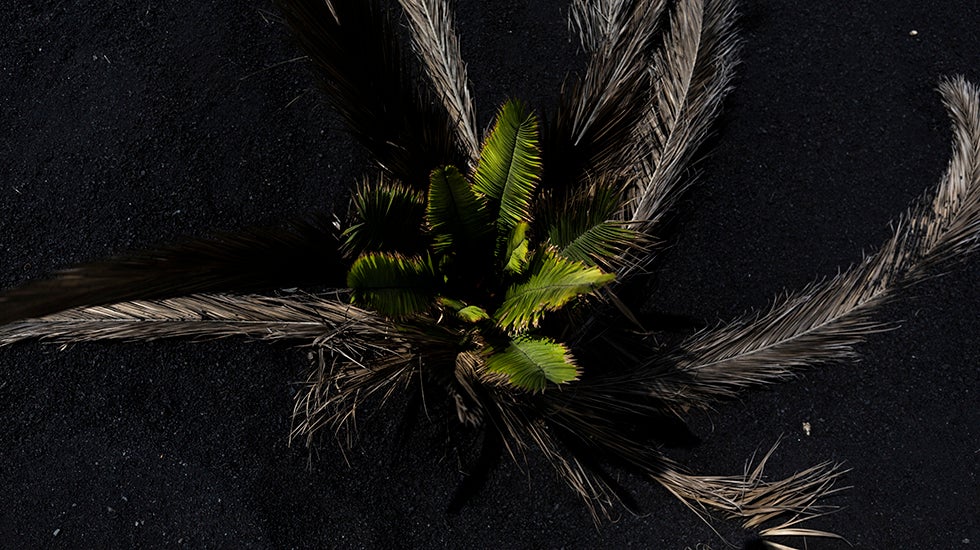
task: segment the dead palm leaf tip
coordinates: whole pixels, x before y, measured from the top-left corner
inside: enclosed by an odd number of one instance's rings
[[[768,480],[763,472],[775,448],[739,476],[701,476],[670,459],[667,448],[694,441],[682,418],[691,408],[708,408],[751,387],[775,383],[809,366],[850,358],[855,344],[883,328],[872,316],[878,305],[976,248],[980,238],[980,89],[957,76],[939,85],[955,130],[952,158],[938,186],[901,216],[883,247],[846,271],[776,300],[771,306],[663,346],[656,330],[637,330],[638,319],[615,293],[650,267],[660,224],[690,183],[687,170],[729,90],[738,45],[731,0],[572,0],[570,21],[590,59],[583,76],[568,80],[546,125],[520,101],[506,102],[482,142],[448,0],[399,0],[416,56],[407,55],[395,31],[398,10],[380,0],[280,0],[298,43],[309,55],[325,94],[378,165],[354,193],[350,214],[338,227],[323,218],[274,230],[252,230],[82,266],[2,294],[0,344],[38,337],[60,343],[102,339],[145,340],[168,337],[214,338],[234,335],[304,341],[314,346],[314,368],[296,403],[293,436],[311,441],[324,428],[348,434],[359,411],[375,407],[416,379],[445,394],[460,422],[481,428],[517,461],[524,452],[541,452],[597,519],[629,497],[603,469],[609,463],[649,476],[705,520],[719,514],[767,537],[834,535],[800,525],[834,509],[824,500],[840,491],[841,464],[825,462],[781,480]],[[312,292],[263,294],[296,285]],[[417,86],[416,74],[425,75],[428,86]]]

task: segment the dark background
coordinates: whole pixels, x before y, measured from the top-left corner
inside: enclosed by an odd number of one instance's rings
[[[237,341],[77,345],[68,350],[32,343],[0,349],[0,547],[541,547],[725,547],[710,528],[654,483],[622,477],[646,512],[595,528],[583,506],[542,461],[532,455],[523,471],[504,462],[485,487],[458,516],[444,513],[462,467],[452,439],[425,422],[405,449],[390,441],[401,411],[395,406],[363,424],[361,444],[344,457],[328,436],[311,456],[302,446],[286,447],[294,383],[307,375],[305,350]],[[178,238],[269,222],[317,210],[345,211],[348,192],[366,163],[312,89],[310,74],[267,1],[136,2],[80,1],[22,2],[0,14],[0,285],[6,288],[71,264]],[[935,87],[941,75],[960,73],[980,82],[980,4],[968,0],[839,2],[743,1],[740,27],[745,45],[736,83],[697,185],[680,207],[677,236],[649,285],[650,305],[716,322],[766,304],[782,288],[796,288],[858,260],[887,236],[889,221],[938,180],[949,157],[950,130]],[[775,478],[827,459],[847,461],[850,490],[833,501],[846,509],[811,525],[843,534],[857,548],[972,548],[980,546],[978,365],[979,256],[882,308],[879,319],[902,322],[900,330],[876,336],[860,349],[863,360],[808,372],[802,378],[692,417],[704,444],[676,456],[698,473],[737,474],[753,451],[785,436],[769,470]],[[458,23],[482,126],[507,96],[548,105],[566,72],[583,66],[566,26],[564,2],[459,0]],[[737,544],[745,536],[722,523],[719,530]],[[847,546],[811,540],[810,548]]]

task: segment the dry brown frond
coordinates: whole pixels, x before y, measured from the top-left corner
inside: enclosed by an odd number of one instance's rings
[[[762,536],[796,536],[792,532],[824,533],[820,536],[840,538],[833,534],[795,527],[801,523],[834,511],[836,507],[821,503],[825,498],[845,489],[835,485],[838,479],[847,472],[839,463],[824,462],[778,481],[763,480],[765,466],[778,446],[778,441],[753,468],[748,462],[742,476],[701,476],[684,473],[678,468],[668,468],[651,476],[707,522],[710,510],[721,512],[724,517],[740,521],[745,529],[757,529],[772,521],[783,520],[778,525],[761,531]]]
[[[455,362],[454,376],[450,383],[450,392],[455,402],[458,420],[465,425],[476,426],[483,425],[485,421],[485,410],[481,402],[482,388],[494,388],[494,391],[506,391],[509,385],[507,374],[492,372],[486,368],[485,359],[477,350],[460,352],[456,357]]]
[[[71,309],[139,300],[156,300],[196,294],[237,294],[271,292],[279,289],[318,285],[324,288],[345,287],[347,266],[339,251],[338,231],[330,216],[316,215],[305,219],[293,220],[278,227],[253,227],[231,232],[221,232],[206,238],[189,239],[178,243],[118,255],[107,259],[74,266],[60,271],[49,277],[0,292],[0,325],[41,317]]]
[[[894,224],[893,236],[874,254],[834,278],[809,285],[802,290],[777,301],[766,313],[753,313],[721,328],[703,331],[688,339],[675,356],[649,361],[649,373],[643,383],[655,397],[681,405],[706,406],[717,398],[732,396],[743,388],[780,381],[801,368],[853,355],[853,346],[870,334],[886,328],[870,318],[874,309],[892,296],[896,290],[922,280],[937,266],[947,265],[976,248],[980,242],[980,89],[960,78],[944,81],[939,88],[951,115],[955,140],[952,159],[938,187]]]
[[[682,177],[696,151],[707,136],[730,86],[736,60],[738,42],[732,29],[735,13],[731,0],[684,0],[678,3],[672,15],[669,31],[649,66],[653,94],[644,121],[639,130],[640,169],[629,190],[628,219],[642,223],[644,230],[649,231],[656,225],[692,181]],[[645,263],[644,258],[637,258],[632,267],[624,270],[622,276]]]
[[[584,50],[589,53],[593,53],[605,42],[615,35],[622,32],[632,2],[625,0],[573,0],[569,10],[569,27],[578,34]]]
[[[415,50],[425,65],[425,71],[451,118],[455,123],[458,140],[474,165],[479,156],[480,141],[478,137],[473,102],[469,88],[466,66],[461,57],[458,38],[455,31],[451,9],[448,0],[399,0],[409,19]]]
[[[569,155],[564,164],[579,164],[586,172],[561,173],[562,185],[567,185],[572,181],[583,181],[585,175],[593,173],[614,179],[629,171],[640,158],[633,137],[645,111],[648,63],[666,0],[644,0],[615,6],[601,2],[585,9],[591,22],[594,17],[609,19],[602,23],[601,39],[597,42],[583,75],[570,89],[563,88],[552,133],[568,141],[560,144],[550,143],[560,149],[571,147],[574,151],[552,151],[552,155]],[[564,166],[555,166],[554,170],[569,169]]]
[[[636,129],[632,151],[622,157],[627,170],[622,171],[625,195],[622,219],[634,222],[630,227],[647,236],[643,246],[627,251],[617,265],[617,284],[641,272],[653,260],[658,242],[651,233],[694,180],[683,177],[695,153],[709,133],[712,124],[719,114],[722,101],[730,89],[737,59],[738,41],[732,25],[736,16],[732,0],[682,0],[676,4],[670,19],[670,25],[657,52],[643,63],[652,92],[648,97],[640,123]],[[593,22],[589,29],[604,29],[603,22],[608,20],[609,28],[625,33],[627,20],[623,18],[626,11],[621,3],[602,1],[589,4],[579,3],[578,19]],[[575,339],[583,339],[598,319],[594,316],[582,324]],[[658,15],[666,3],[650,2]],[[608,19],[607,12],[616,14],[616,18]]]
[[[556,471],[561,479],[580,497],[597,524],[604,518],[610,518],[612,508],[619,499],[609,484],[583,463],[580,457],[564,448],[557,438],[553,428],[530,403],[524,400],[510,388],[501,386],[492,391],[487,403],[488,415],[494,426],[504,437],[505,446],[514,462],[520,465],[521,459],[526,451],[533,448],[542,454]]]
[[[324,345],[342,342],[346,348],[372,347],[390,335],[395,328],[382,317],[351,305],[339,295],[321,296],[302,294],[283,296],[200,294],[185,297],[157,300],[123,302],[109,305],[73,309],[39,318],[16,322],[0,327],[0,346],[35,338],[64,344],[105,339],[136,341],[175,337],[206,339],[233,336],[245,336],[262,339],[320,340]]]
[[[348,446],[352,444],[358,412],[370,406],[381,408],[396,390],[403,388],[416,376],[423,383],[436,385],[453,393],[453,371],[460,344],[460,336],[431,318],[420,316],[391,325],[391,331],[374,337],[372,341],[364,343],[354,340],[357,346],[348,346],[348,337],[333,334],[320,337],[313,343],[316,350],[314,365],[308,378],[295,398],[293,424],[290,440],[303,437],[309,445],[322,428],[330,428],[339,439],[345,439]]]
[[[322,428],[328,428],[349,447],[353,445],[357,415],[368,400],[376,399],[378,406],[383,405],[396,390],[406,385],[419,372],[419,358],[402,342],[396,342],[394,347],[383,349],[377,348],[366,353],[357,355],[322,346],[316,349],[314,366],[310,375],[296,395],[293,414],[293,426],[288,440],[303,438],[309,447]]]

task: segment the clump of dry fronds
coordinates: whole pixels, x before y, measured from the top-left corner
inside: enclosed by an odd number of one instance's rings
[[[701,330],[665,350],[616,296],[616,285],[579,298],[574,307],[533,328],[548,338],[562,339],[576,369],[568,379],[529,392],[487,365],[500,343],[474,327],[487,312],[470,309],[469,326],[453,316],[446,303],[401,317],[350,304],[349,275],[353,261],[349,237],[356,220],[298,223],[281,230],[228,235],[81,267],[0,295],[0,345],[35,337],[63,344],[98,339],[147,340],[166,337],[286,339],[310,344],[314,367],[296,399],[293,437],[309,442],[326,429],[350,444],[356,417],[416,381],[445,394],[461,423],[482,428],[517,462],[527,452],[541,452],[599,520],[625,495],[601,467],[609,464],[628,468],[658,482],[701,517],[721,516],[768,537],[837,537],[802,524],[834,510],[824,499],[841,491],[838,482],[845,471],[839,463],[824,462],[783,479],[767,480],[764,471],[776,446],[738,476],[708,476],[691,473],[668,456],[668,446],[688,444],[693,438],[682,418],[693,408],[707,408],[748,388],[780,382],[803,368],[851,358],[855,343],[887,327],[872,316],[878,305],[976,249],[980,240],[980,89],[959,77],[939,85],[954,126],[953,155],[939,185],[898,219],[882,248],[836,276],[783,295],[770,306],[717,327]],[[533,197],[545,204],[534,216],[584,226],[582,261],[615,272],[617,285],[643,274],[655,258],[661,224],[691,182],[688,166],[709,132],[731,83],[738,48],[732,0],[573,0],[569,20],[590,59],[581,77],[568,80],[539,139],[549,164]],[[281,0],[286,19],[315,67],[326,95],[376,162],[381,201],[364,200],[360,208],[423,208],[430,171],[449,165],[469,174],[481,163],[481,141],[449,0],[399,0],[417,57],[408,56],[395,31],[398,13],[382,0]],[[404,270],[411,262],[387,250],[379,257]],[[609,213],[599,220],[575,216],[599,204]],[[302,285],[327,292],[257,294]],[[536,153],[537,139],[527,139],[528,150]]]

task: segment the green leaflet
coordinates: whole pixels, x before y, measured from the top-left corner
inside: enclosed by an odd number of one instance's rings
[[[385,315],[392,317],[402,317],[425,310],[433,303],[436,284],[435,270],[429,258],[409,257],[387,253],[368,253],[358,258],[349,270],[347,283],[353,292],[353,301],[367,306]]]
[[[443,296],[439,296],[436,300],[437,304],[441,306],[446,307],[458,312],[460,310],[467,306],[464,302],[454,299]]]
[[[505,349],[491,353],[486,359],[486,365],[489,370],[508,375],[510,383],[517,387],[531,391],[543,391],[549,382],[559,384],[566,383],[577,379],[579,372],[572,355],[566,346],[546,338],[536,338],[521,336],[511,340]]]
[[[540,258],[531,267],[531,274],[527,281],[513,285],[508,289],[503,303],[494,315],[498,327],[509,332],[519,332],[536,325],[545,312],[557,310],[573,299],[581,295],[590,293],[614,279],[615,275],[605,273],[598,268],[564,258],[548,251],[544,251]]]
[[[500,110],[494,127],[485,141],[474,176],[474,189],[499,205],[498,226],[504,233],[520,222],[530,220],[530,207],[532,198],[541,176],[542,166],[538,145],[539,141],[536,117],[519,102],[510,100]]]
[[[440,305],[453,310],[461,320],[470,323],[476,323],[490,318],[489,314],[482,308],[474,305],[467,305],[461,301],[443,296],[439,296],[436,301]]]
[[[431,173],[426,215],[426,220],[434,238],[433,250],[438,253],[446,253],[455,246],[468,246],[476,244],[491,231],[490,222],[485,210],[484,200],[475,193],[472,186],[455,167],[446,166],[435,170]]]
[[[526,235],[529,228],[529,224],[525,222],[519,222],[513,229],[507,242],[507,246],[504,257],[505,261],[504,268],[505,272],[516,274],[520,274],[524,272],[528,264],[529,248],[529,240]]]
[[[458,316],[464,321],[470,323],[476,323],[490,318],[489,314],[483,309],[474,305],[461,308],[457,312]]]

